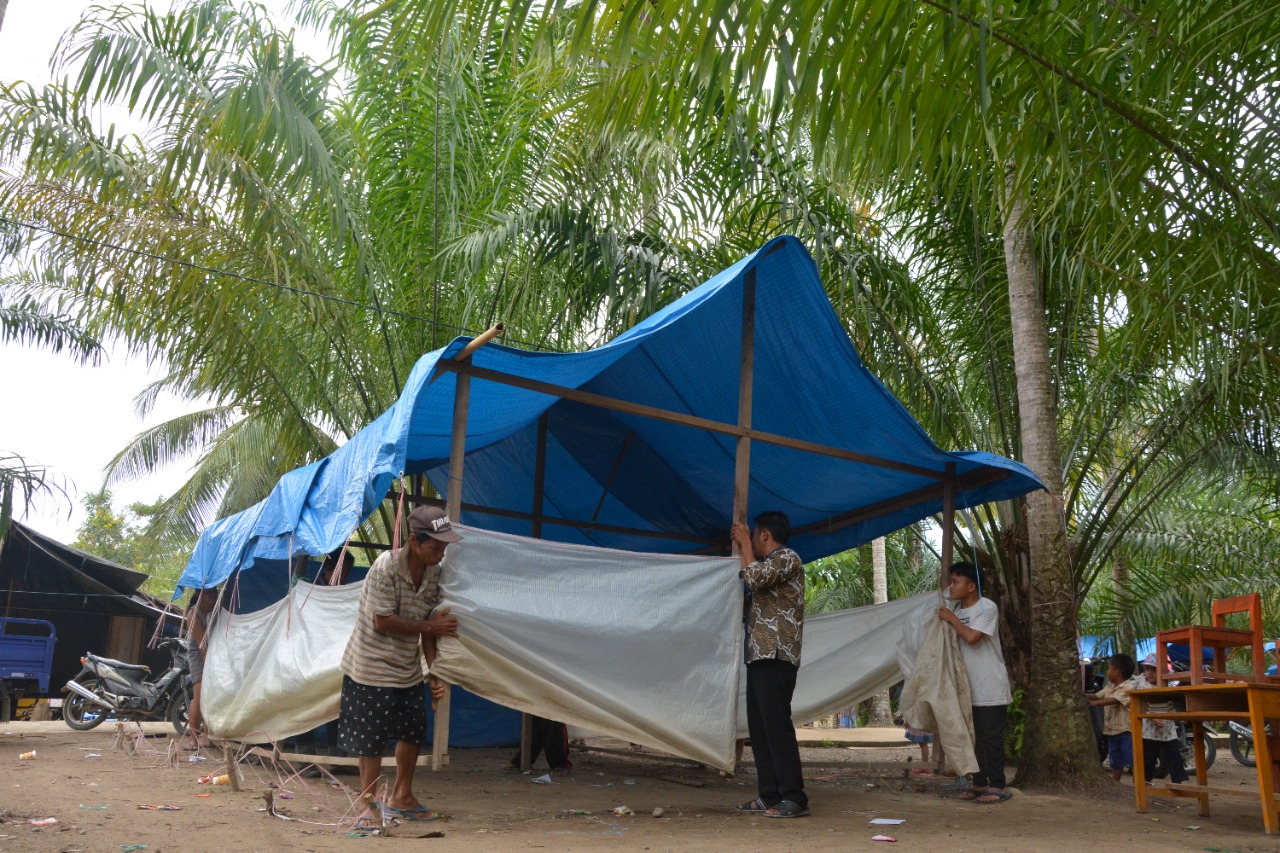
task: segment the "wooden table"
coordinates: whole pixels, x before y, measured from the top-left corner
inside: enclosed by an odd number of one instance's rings
[[[1209,794],[1253,796],[1252,791],[1209,786],[1205,764],[1204,723],[1208,721],[1234,721],[1251,725],[1254,733],[1255,754],[1257,761],[1258,793],[1262,807],[1265,830],[1268,834],[1280,833],[1280,801],[1277,797],[1272,762],[1271,746],[1265,734],[1265,720],[1280,719],[1280,685],[1248,682],[1171,686],[1131,691],[1130,695],[1136,804],[1138,813],[1146,813],[1148,796],[1195,797],[1199,802],[1199,815],[1209,816]],[[1169,783],[1163,786],[1148,786],[1143,783],[1144,749],[1141,735],[1143,718],[1188,722],[1193,726],[1196,763],[1194,783]],[[1182,700],[1186,710],[1172,713],[1148,713],[1147,708],[1152,702],[1165,702],[1170,699]]]

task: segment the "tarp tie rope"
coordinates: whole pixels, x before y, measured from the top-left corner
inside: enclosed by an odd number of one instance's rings
[[[286,599],[292,598],[296,582],[296,575],[294,567],[293,546],[294,533],[291,530],[289,540],[288,553],[291,557],[286,562],[286,583],[287,587],[286,592]],[[286,620],[286,637],[289,635],[291,627],[292,607],[290,601],[290,605],[287,609]]]
[[[345,558],[348,552],[351,541],[354,537],[354,530],[344,544],[338,556],[337,561],[330,573],[329,585],[336,586],[340,585],[342,581],[342,567],[345,563]]]
[[[404,505],[407,489],[407,484],[404,472],[402,470],[399,475],[401,486],[398,500],[392,540],[392,547],[393,551],[398,550],[402,546],[401,533]]]
[[[165,606],[160,616],[156,621],[156,626],[147,644],[147,648],[152,649],[156,649],[164,627],[167,623],[168,617],[172,609],[172,600],[165,602]],[[180,621],[180,637],[181,635],[181,623]]]

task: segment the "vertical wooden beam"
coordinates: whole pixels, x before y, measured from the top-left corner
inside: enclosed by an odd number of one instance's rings
[[[756,271],[753,267],[745,273],[743,283],[742,319],[739,376],[739,401],[737,426],[750,429],[752,421],[752,402],[753,386]],[[735,464],[733,504],[733,522],[746,523],[747,519],[750,478],[750,438],[744,435],[737,438]],[[736,541],[732,546],[732,552],[735,556],[739,553]]]
[[[949,567],[954,560],[954,528],[956,496],[955,462],[948,462],[946,466],[946,478],[943,483],[943,521],[942,542],[939,575],[939,588],[941,594],[945,589],[948,582]]]
[[[542,532],[549,414],[549,410],[539,417],[537,424],[537,439],[535,465],[531,536],[536,539],[542,539]],[[532,764],[532,716],[526,712],[521,713],[521,736],[518,762],[521,771],[530,771]]]
[[[461,522],[462,491],[470,388],[470,377],[464,374],[455,374],[455,394],[453,414],[449,483],[446,507],[446,514],[452,522]],[[445,685],[445,695],[438,701],[435,713],[432,754],[432,769],[436,772],[449,763],[448,744],[450,725],[451,685]]]
[[[531,537],[537,539],[542,538],[542,524],[544,500],[549,412],[544,412],[539,418],[537,424],[537,440],[534,479],[534,492],[533,499]]]

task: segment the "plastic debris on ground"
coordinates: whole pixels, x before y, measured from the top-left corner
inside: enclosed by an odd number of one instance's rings
[[[170,805],[159,805],[140,803],[137,805],[137,809],[141,810],[158,811],[176,811],[181,810],[181,807]]]
[[[540,784],[549,785],[554,783],[549,773],[541,776],[535,777],[530,780],[533,784]]]
[[[90,810],[105,810],[109,809],[109,805],[95,806],[88,806],[84,804],[79,804],[79,809]]]
[[[609,813],[616,815],[631,815],[635,813],[628,807],[623,805],[609,809]]]
[[[905,823],[905,819],[883,818],[875,818],[869,821],[869,825],[899,825]]]
[[[889,842],[895,842],[898,840],[893,837],[882,835],[876,835],[871,838],[872,841]]]
[[[51,817],[43,819],[30,819],[29,824],[35,827],[45,827],[55,825],[58,823],[58,819]]]

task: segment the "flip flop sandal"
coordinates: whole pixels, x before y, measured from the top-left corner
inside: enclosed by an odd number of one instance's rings
[[[960,794],[957,799],[964,801],[975,801],[980,797],[986,794],[986,791],[977,791],[970,789]]]
[[[379,820],[370,815],[367,815],[357,818],[352,828],[352,832],[362,834],[374,834],[382,831],[382,825]]]
[[[734,807],[738,813],[763,813],[767,811],[768,807],[758,798],[752,800]]]
[[[395,808],[383,803],[379,803],[385,817],[414,822],[427,822],[439,820],[443,817],[441,813],[427,809],[425,806],[421,805],[413,809],[403,810]]]
[[[797,818],[807,816],[810,814],[809,808],[789,800],[783,800],[775,806],[765,811],[764,816],[768,818]]]
[[[988,792],[975,799],[977,803],[983,805],[990,805],[1004,802],[1012,798],[1013,793],[1006,791],[1000,792]],[[982,797],[991,797],[995,799],[982,799]]]

